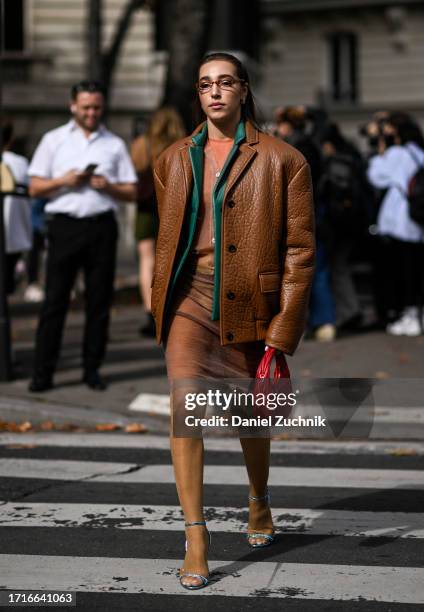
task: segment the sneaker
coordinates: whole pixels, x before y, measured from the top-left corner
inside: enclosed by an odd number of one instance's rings
[[[330,342],[334,340],[336,336],[336,326],[328,323],[318,327],[315,331],[314,335],[316,340],[320,342]]]
[[[401,317],[393,323],[387,325],[386,332],[391,335],[419,336],[422,332],[421,326],[418,314],[418,309],[415,307],[411,307],[406,309]]]
[[[39,286],[35,284],[29,284],[24,293],[24,300],[27,302],[32,302],[37,303],[43,301],[44,297],[44,290]]]

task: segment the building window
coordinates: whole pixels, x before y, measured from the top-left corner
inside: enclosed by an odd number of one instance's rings
[[[25,50],[24,14],[24,0],[5,0],[4,5],[4,17],[3,40],[2,50],[5,52],[21,52]]]
[[[331,101],[338,102],[352,103],[357,101],[358,97],[357,77],[358,71],[358,44],[357,37],[354,33],[346,32],[338,32],[328,36],[329,76],[329,92]]]

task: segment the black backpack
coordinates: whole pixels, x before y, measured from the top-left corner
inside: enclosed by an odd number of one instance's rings
[[[361,195],[363,183],[363,174],[360,162],[350,154],[337,154],[328,158],[325,163],[324,171],[319,184],[319,197],[325,206],[326,212],[325,216],[332,229],[347,234],[356,233],[361,224],[364,211],[361,200]]]
[[[405,148],[413,159],[417,166],[417,169],[415,173],[411,178],[409,182],[406,196],[409,204],[409,214],[412,220],[418,224],[424,226],[424,167],[417,158],[413,151],[407,147]]]

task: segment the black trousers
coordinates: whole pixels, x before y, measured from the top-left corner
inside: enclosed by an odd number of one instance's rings
[[[39,278],[39,272],[41,256],[45,248],[45,234],[37,230],[33,230],[33,245],[27,256],[27,270],[28,284],[38,283]]]
[[[110,212],[92,217],[78,219],[65,215],[54,215],[48,224],[47,234],[48,244],[45,300],[42,307],[36,337],[34,375],[41,376],[53,375],[58,361],[65,319],[69,306],[71,293],[78,271],[83,269],[85,285],[85,326],[82,353],[84,370],[97,369],[103,360],[107,344],[110,313],[110,307],[112,302],[116,260],[116,250],[118,235],[118,227],[114,214]]]
[[[398,240],[387,236],[377,236],[373,239],[374,245],[374,278],[373,286],[377,313],[382,322],[387,322],[387,310],[394,310],[398,317],[405,308],[412,306],[422,307],[424,299],[424,243],[415,243]]]
[[[21,253],[12,253],[6,254],[5,279],[6,291],[7,295],[12,294],[15,290],[15,268],[18,261],[20,259]]]

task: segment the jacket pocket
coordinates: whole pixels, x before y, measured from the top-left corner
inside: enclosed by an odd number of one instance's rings
[[[261,293],[269,293],[278,292],[280,289],[280,272],[263,272],[259,273],[259,277],[260,287]]]
[[[269,322],[280,309],[280,290],[281,276],[278,271],[271,271],[269,272],[263,272],[259,273],[259,287],[260,291],[257,295],[256,312],[256,319]]]

